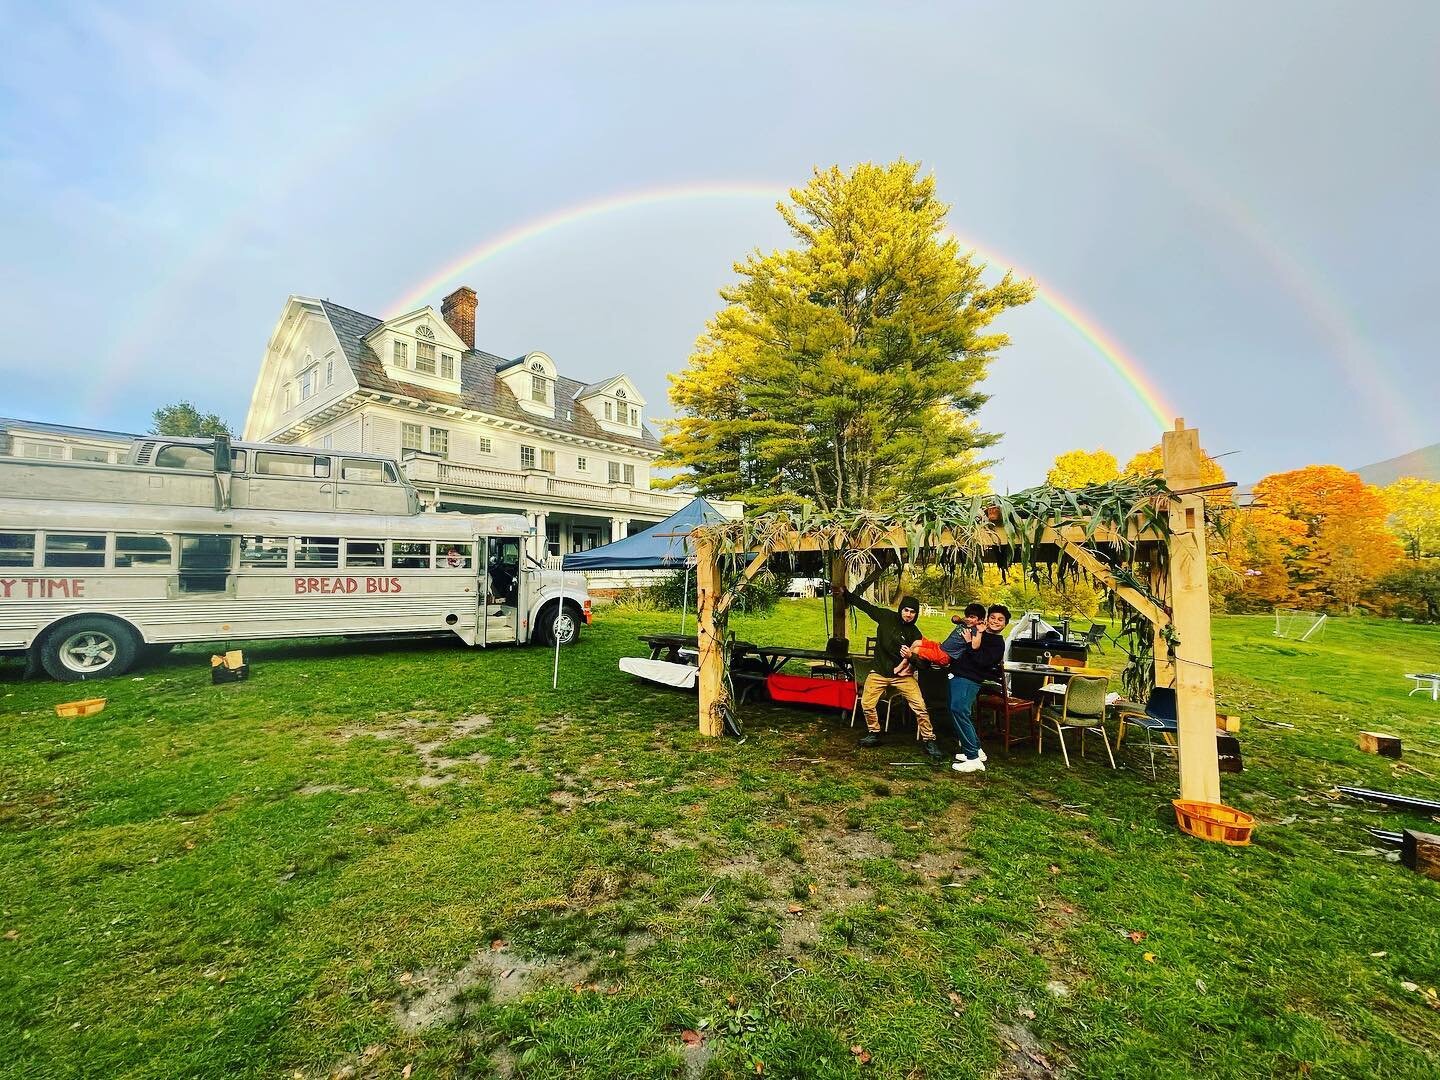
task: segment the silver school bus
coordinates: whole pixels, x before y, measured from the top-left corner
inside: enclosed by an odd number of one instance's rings
[[[117,675],[129,669],[145,647],[200,641],[235,641],[284,637],[455,634],[468,645],[537,642],[573,644],[591,611],[583,575],[557,573],[523,565],[523,540],[529,529],[523,516],[421,514],[410,516],[103,504],[0,498],[0,653],[22,653],[56,679],[70,681]]]

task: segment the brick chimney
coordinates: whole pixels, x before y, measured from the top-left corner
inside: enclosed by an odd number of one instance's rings
[[[449,326],[462,340],[469,349],[475,349],[475,318],[477,306],[477,295],[473,287],[461,286],[442,300],[442,317]]]

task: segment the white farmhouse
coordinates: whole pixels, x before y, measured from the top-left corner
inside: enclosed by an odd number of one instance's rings
[[[538,350],[509,360],[475,348],[476,293],[464,286],[443,299],[439,316],[430,305],[384,321],[328,301],[291,295],[267,344],[244,427],[243,439],[377,453],[396,457],[427,503],[440,511],[525,513],[534,524],[537,552],[552,557],[609,543],[663,519],[688,502],[691,496],[650,490],[651,469],[659,453],[659,442],[645,424],[645,400],[624,373],[589,382],[561,376],[552,358]],[[738,503],[724,508],[738,515]]]

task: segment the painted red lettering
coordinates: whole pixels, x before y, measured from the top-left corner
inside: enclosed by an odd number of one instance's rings
[[[307,591],[313,593],[321,591],[320,582],[320,578],[306,578]]]
[[[85,595],[84,591],[85,583],[84,579],[72,579],[71,585],[72,587],[72,596],[76,598],[81,598]]]
[[[306,592],[306,583],[304,578],[294,578],[294,590],[297,595],[302,594]]]
[[[3,589],[3,593],[0,593],[0,597],[10,599],[13,586],[18,582],[18,579],[0,579],[0,589]]]
[[[356,578],[346,578],[344,591],[348,594],[352,594],[356,592],[358,588],[358,583]]]
[[[397,593],[401,591],[401,583],[399,577],[391,577],[389,580],[390,587],[389,591]]]
[[[70,595],[70,579],[47,579],[45,583],[45,597],[50,598],[59,595],[68,598]]]

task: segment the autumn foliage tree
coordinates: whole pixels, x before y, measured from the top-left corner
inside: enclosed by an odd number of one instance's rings
[[[680,416],[667,427],[661,464],[679,469],[671,483],[687,483],[706,495],[743,499],[752,510],[805,502],[825,508],[878,506],[905,494],[958,494],[980,483],[981,451],[996,440],[981,431],[973,418],[986,397],[977,390],[989,363],[1009,339],[989,327],[1001,313],[1034,297],[1034,285],[1006,274],[991,285],[983,280],[984,267],[944,232],[948,207],[936,198],[934,179],[904,160],[887,165],[861,164],[848,174],[835,167],[818,172],[778,208],[797,243],[788,250],[752,254],[734,268],[740,280],[720,292],[726,306],[708,322],[683,372],[671,377],[671,400]]]
[[[1058,455],[1046,476],[1046,484],[1064,488],[1078,488],[1093,484],[1105,483],[1118,479],[1120,475],[1119,465],[1114,455],[1102,448],[1091,451],[1077,449]]]
[[[1277,545],[1296,601],[1317,609],[1355,606],[1378,579],[1391,568],[1400,554],[1399,545],[1386,528],[1387,508],[1378,490],[1365,484],[1356,474],[1338,467],[1318,465],[1268,476],[1254,486],[1255,501],[1266,511],[1292,523],[1288,527],[1276,530],[1270,540]]]
[[[1406,476],[1380,490],[1389,515],[1388,522],[1390,529],[1403,545],[1408,556],[1413,559],[1440,555],[1440,483]]]

